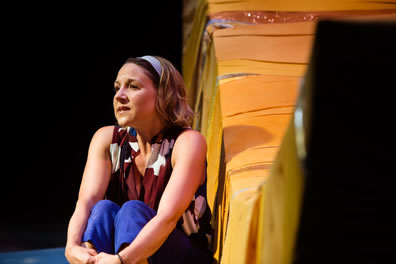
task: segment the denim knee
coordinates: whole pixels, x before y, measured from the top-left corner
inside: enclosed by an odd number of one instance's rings
[[[120,208],[118,205],[108,200],[101,200],[95,204],[88,219],[87,225],[81,241],[89,241],[93,243],[98,252],[104,252],[109,253],[114,252],[114,221],[117,214]]]
[[[142,202],[137,200],[132,200],[123,204],[117,215],[115,219],[115,247],[116,253],[123,243],[129,244],[133,241],[144,226],[156,215],[155,211]]]
[[[117,204],[109,200],[100,200],[95,204],[91,210],[91,216],[94,215],[102,215],[102,216],[110,214],[114,219],[115,217],[118,212],[120,208]]]
[[[153,218],[156,214],[156,212],[145,204],[144,202],[137,200],[132,200],[123,204],[120,210],[119,210],[115,219],[116,224],[121,221],[133,221],[139,223],[141,222],[145,224],[146,223]]]

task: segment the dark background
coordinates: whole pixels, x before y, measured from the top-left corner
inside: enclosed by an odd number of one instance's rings
[[[60,247],[65,245],[67,225],[74,209],[91,137],[98,128],[115,123],[112,106],[113,86],[118,70],[126,59],[131,56],[156,55],[162,56],[174,63],[177,68],[181,70],[182,29],[181,18],[181,1],[134,1],[131,5],[110,6],[106,5],[86,7],[78,6],[39,6],[35,5],[12,6],[3,9],[2,28],[1,39],[2,45],[1,102],[2,138],[0,208],[0,251]]]
[[[389,263],[394,257],[395,250],[396,220],[394,212],[395,204],[395,175],[394,170],[396,162],[395,148],[396,144],[394,120],[395,109],[394,104],[396,45],[396,21],[391,22],[371,21],[364,22],[342,21],[323,21],[317,25],[312,55],[305,78],[305,91],[311,91],[312,101],[306,104],[311,110],[305,113],[304,120],[308,116],[308,134],[307,155],[304,163],[304,194],[293,264],[320,263]]]

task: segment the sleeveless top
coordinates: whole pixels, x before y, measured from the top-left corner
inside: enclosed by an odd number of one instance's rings
[[[157,212],[160,200],[172,173],[171,157],[174,144],[178,136],[185,130],[190,128],[173,127],[165,129],[151,139],[152,151],[144,175],[139,172],[135,164],[134,159],[139,152],[139,147],[136,135],[136,131],[132,128],[124,128],[119,126],[115,126],[110,150],[112,166],[112,173],[105,198],[114,202],[121,206],[127,201],[132,200],[141,200]],[[206,195],[206,174],[205,177],[205,183],[199,186],[190,204],[178,222],[177,227],[183,230],[186,235],[191,239],[195,240],[199,245],[208,247],[211,241],[212,233],[212,229],[210,224],[211,216],[211,211],[208,205]]]

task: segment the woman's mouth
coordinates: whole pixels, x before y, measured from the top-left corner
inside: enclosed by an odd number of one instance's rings
[[[130,110],[130,108],[126,106],[121,106],[117,108],[117,112],[120,113],[122,113]]]

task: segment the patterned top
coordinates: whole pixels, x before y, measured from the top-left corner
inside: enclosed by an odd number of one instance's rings
[[[185,130],[190,128],[173,127],[165,129],[151,139],[152,151],[144,175],[141,175],[135,164],[134,159],[139,152],[139,147],[136,135],[136,131],[132,128],[123,128],[115,125],[110,151],[112,164],[112,173],[109,185],[106,194],[106,198],[120,205],[130,200],[141,200],[157,212],[160,200],[172,173],[171,157],[174,144],[178,136]],[[212,229],[210,224],[211,212],[206,200],[206,178],[205,183],[199,186],[189,206],[182,216],[177,225],[180,228],[192,239],[196,240],[201,246],[207,246],[211,239]]]

